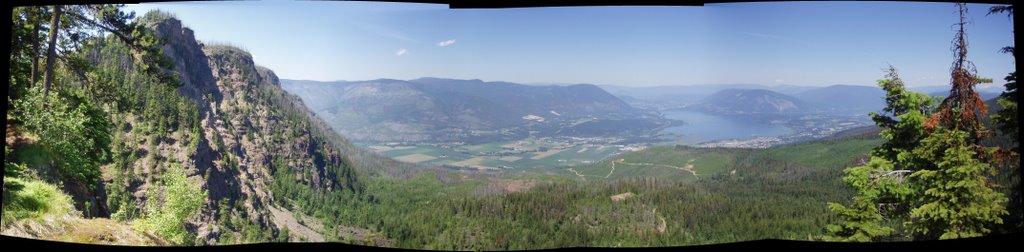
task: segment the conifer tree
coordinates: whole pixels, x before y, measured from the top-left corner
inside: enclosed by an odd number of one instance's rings
[[[899,168],[914,167],[924,161],[910,153],[918,146],[920,140],[924,135],[923,122],[934,107],[934,103],[930,96],[906,90],[895,68],[890,66],[888,70],[887,78],[879,81],[879,86],[886,91],[887,106],[883,109],[884,114],[870,113],[871,117],[882,130],[879,135],[888,141],[873,149],[870,161],[863,165],[846,169],[843,180],[857,191],[849,207],[830,202],[827,206],[844,220],[840,225],[827,225],[829,233],[824,239],[830,241],[864,242],[896,239],[900,239],[899,220],[906,217],[908,206],[904,203],[912,193],[911,188],[903,182],[903,175],[912,171]]]
[[[973,87],[980,82],[972,63],[967,60],[967,42],[965,30],[967,5],[958,2],[960,16],[959,29],[953,41],[954,61],[951,72],[951,93],[942,103],[939,108],[925,123],[925,129],[931,132],[912,153],[929,161],[911,176],[914,181],[914,187],[921,192],[910,214],[912,227],[916,237],[945,239],[980,236],[991,231],[988,227],[1002,223],[1002,215],[1008,214],[1004,207],[1008,198],[994,190],[985,173],[994,171],[991,166],[981,160],[986,150],[979,145],[980,139],[989,133],[981,121],[988,109]]]
[[[880,134],[887,142],[873,150],[871,160],[866,165],[847,169],[844,181],[856,189],[857,193],[850,208],[830,202],[829,207],[845,221],[839,225],[829,225],[826,240],[841,241],[878,241],[889,235],[896,239],[908,238],[919,239],[947,239],[979,236],[991,232],[990,227],[1001,224],[1007,198],[995,190],[985,174],[995,170],[984,161],[989,151],[977,143],[990,132],[981,122],[988,110],[973,86],[986,80],[977,76],[973,64],[966,59],[968,46],[965,30],[967,6],[958,3],[960,19],[952,47],[955,58],[951,71],[951,92],[933,113],[927,96],[904,91],[900,80],[891,66],[888,79],[879,82],[887,94],[885,111],[896,118],[872,113],[872,119],[884,129]],[[903,227],[908,228],[905,235],[898,232]],[[902,226],[894,220],[905,220]],[[904,181],[902,174],[911,173]]]

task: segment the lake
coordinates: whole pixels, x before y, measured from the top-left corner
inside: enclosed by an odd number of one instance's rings
[[[714,115],[697,112],[677,110],[661,111],[666,118],[685,121],[688,125],[670,127],[663,130],[662,133],[670,133],[681,135],[681,140],[688,144],[695,144],[703,142],[730,139],[748,138],[759,136],[779,136],[789,134],[792,130],[782,125],[773,125],[753,120],[743,116],[730,116]]]

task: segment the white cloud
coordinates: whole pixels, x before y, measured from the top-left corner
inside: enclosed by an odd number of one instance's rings
[[[409,53],[408,52],[407,50],[403,48],[396,52],[396,56],[403,56]]]
[[[455,39],[451,39],[451,40],[442,41],[438,43],[438,46],[445,47],[446,47],[455,43],[456,41]]]
[[[777,79],[773,82],[778,83],[783,83],[786,82],[782,79]]]

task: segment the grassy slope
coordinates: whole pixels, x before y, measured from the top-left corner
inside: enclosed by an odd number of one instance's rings
[[[711,176],[719,174],[726,174],[734,170],[738,159],[750,155],[795,163],[800,166],[813,169],[840,168],[857,157],[866,154],[871,148],[880,144],[881,140],[874,138],[854,138],[843,140],[825,140],[766,149],[730,149],[720,148],[716,149],[662,146],[650,148],[642,151],[621,154],[591,165],[574,167],[573,169],[584,175],[588,180],[609,178],[614,179],[633,177],[654,177],[693,181],[697,179],[690,172],[657,165],[636,165],[617,163],[615,171],[608,177],[611,167],[611,162],[620,159],[627,163],[646,163],[682,167],[692,164],[699,177]],[[565,171],[559,174],[577,176],[571,172]]]
[[[154,235],[134,230],[129,224],[102,218],[91,219],[81,218],[82,214],[73,207],[71,197],[62,191],[55,185],[43,181],[31,175],[18,178],[5,178],[3,192],[3,220],[1,233],[4,235],[79,243],[133,245],[168,245],[168,242]],[[21,152],[22,156],[33,162],[42,160],[45,156],[30,152]]]

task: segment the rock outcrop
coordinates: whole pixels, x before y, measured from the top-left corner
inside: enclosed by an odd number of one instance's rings
[[[218,244],[223,232],[233,232],[218,225],[217,221],[222,215],[245,216],[252,222],[267,230],[276,230],[271,209],[275,197],[268,186],[274,181],[275,168],[295,173],[298,179],[287,182],[304,184],[315,192],[339,190],[357,190],[356,172],[337,141],[330,141],[328,135],[333,134],[307,110],[298,98],[287,94],[280,86],[278,77],[269,69],[255,65],[249,52],[233,46],[201,43],[195,39],[192,30],[184,27],[180,21],[164,13],[152,12],[139,19],[166,42],[162,48],[164,55],[174,62],[172,72],[180,82],[178,93],[197,104],[199,121],[198,129],[180,127],[166,139],[157,139],[156,143],[139,144],[146,153],[153,153],[152,158],[143,158],[134,163],[139,178],[157,177],[169,164],[181,164],[190,178],[199,182],[209,195],[199,217],[190,224],[190,229],[197,233],[197,244]],[[146,191],[154,187],[155,179],[136,179],[138,185],[129,187],[129,193],[135,196],[135,207],[142,210],[147,200]],[[189,146],[186,137],[199,140]],[[142,139],[148,137],[140,135],[133,138]]]

